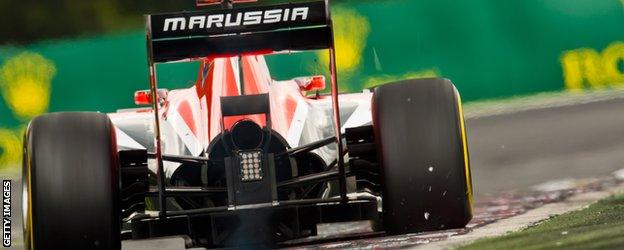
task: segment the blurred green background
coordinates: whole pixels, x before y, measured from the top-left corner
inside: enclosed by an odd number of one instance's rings
[[[481,0],[463,1],[441,0],[332,0],[341,91],[356,91],[387,82],[405,78],[437,76],[449,78],[456,84],[465,102],[553,91],[619,88],[624,82],[624,3],[619,0]],[[133,1],[107,0],[73,1],[69,0],[23,1],[0,1],[0,93],[0,168],[18,163],[21,156],[21,134],[25,125],[32,117],[44,112],[85,110],[108,112],[133,106],[133,91],[147,88],[146,53],[142,20],[142,14],[195,8],[192,0]],[[286,79],[300,75],[326,73],[327,56],[321,53],[282,55],[267,58],[275,79]],[[196,76],[196,65],[189,63],[159,67],[160,86],[172,89],[190,86]]]

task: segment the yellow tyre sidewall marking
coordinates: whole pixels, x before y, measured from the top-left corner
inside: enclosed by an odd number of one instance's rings
[[[460,95],[456,88],[454,89],[456,97],[457,103],[457,107],[459,115],[460,131],[461,136],[463,153],[464,159],[465,175],[466,181],[467,193],[469,204],[470,213],[472,214],[473,206],[474,203],[471,173],[469,158],[468,148],[464,117],[463,113],[463,109]]]
[[[24,158],[26,165],[26,175],[22,178],[27,181],[27,209],[25,217],[24,226],[24,233],[25,249],[34,249],[34,238],[33,227],[32,204],[32,175],[31,168],[32,170],[31,153],[29,147],[26,147],[26,150]],[[26,135],[24,144],[28,145],[29,138],[30,124],[25,131]]]

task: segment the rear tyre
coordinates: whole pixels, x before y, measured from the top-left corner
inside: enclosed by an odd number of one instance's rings
[[[25,134],[23,172],[24,236],[27,249],[120,249],[119,184],[119,168],[114,127],[106,114],[94,113],[55,113],[37,117],[31,121]]]
[[[377,87],[373,97],[373,121],[379,161],[382,169],[383,203],[383,225],[388,234],[400,234],[443,229],[464,227],[472,217],[472,190],[467,147],[462,111],[459,95],[453,84],[448,79],[418,79],[398,82]]]

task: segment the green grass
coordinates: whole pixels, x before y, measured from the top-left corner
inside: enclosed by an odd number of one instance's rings
[[[582,210],[572,212],[558,216],[532,227],[503,236],[482,239],[459,249],[551,249],[555,248],[570,249],[624,249],[624,194],[620,194],[600,201]]]

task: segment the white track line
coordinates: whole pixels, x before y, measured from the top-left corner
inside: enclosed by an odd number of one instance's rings
[[[525,111],[552,108],[576,105],[624,98],[624,89],[606,89],[604,90],[599,90],[580,92],[571,92],[565,91],[561,92],[543,93],[530,96],[520,97],[515,97],[498,100],[486,100],[466,103],[464,106],[466,119],[479,119],[477,118],[515,113]]]

